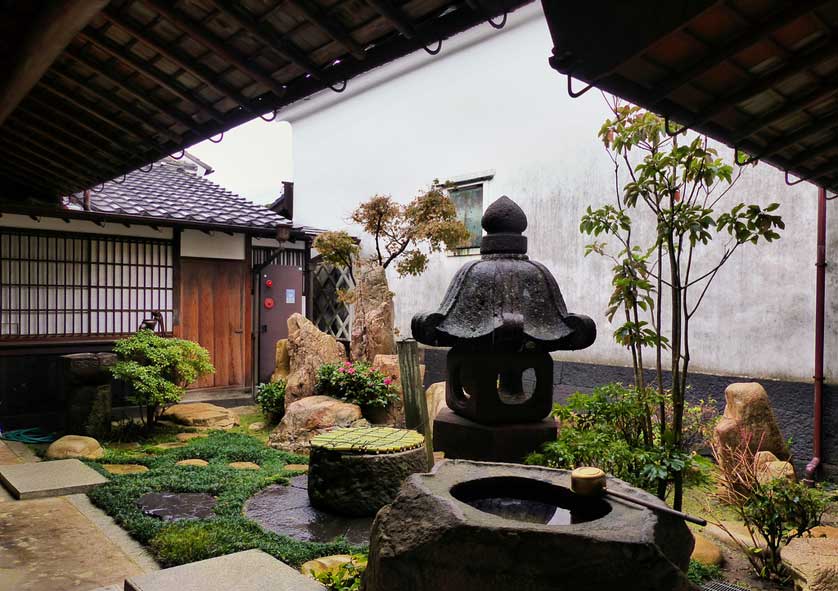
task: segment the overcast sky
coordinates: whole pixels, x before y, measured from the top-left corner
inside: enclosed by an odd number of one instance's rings
[[[291,125],[284,122],[275,122],[269,123],[257,118],[225,133],[222,141],[217,144],[206,141],[191,147],[188,151],[216,170],[207,178],[217,184],[232,191],[253,202],[264,204],[271,203],[282,191],[282,181],[293,181],[293,164],[291,150]]]

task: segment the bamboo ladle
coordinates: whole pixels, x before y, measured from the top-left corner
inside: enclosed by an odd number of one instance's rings
[[[624,494],[606,489],[606,473],[597,467],[581,467],[574,469],[571,473],[571,491],[582,496],[595,497],[605,495],[623,500],[649,509],[657,512],[671,515],[701,526],[707,526],[706,520],[689,515],[685,513]]]

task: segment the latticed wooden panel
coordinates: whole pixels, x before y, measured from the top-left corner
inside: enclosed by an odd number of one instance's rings
[[[313,303],[312,307],[313,321],[320,330],[340,339],[349,339],[351,331],[351,317],[349,308],[338,299],[338,291],[351,289],[353,285],[347,269],[336,267],[325,263],[321,263],[315,266],[313,274]]]

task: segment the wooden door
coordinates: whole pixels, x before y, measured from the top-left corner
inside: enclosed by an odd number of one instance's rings
[[[181,262],[180,279],[180,321],[177,332],[180,337],[198,342],[209,351],[216,370],[214,375],[203,378],[190,387],[195,388],[246,386],[249,381],[250,305],[248,294],[248,274],[244,261],[235,261],[183,258]]]

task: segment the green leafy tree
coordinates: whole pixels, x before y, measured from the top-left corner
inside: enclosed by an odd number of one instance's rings
[[[631,351],[637,389],[644,388],[644,348],[654,349],[658,391],[663,394],[663,351],[669,351],[671,419],[659,421],[660,441],[675,453],[682,452],[685,397],[690,360],[690,324],[718,272],[741,246],[776,240],[785,223],[774,213],[780,205],[774,203],[763,209],[758,205],[740,203],[720,212],[723,201],[741,174],[733,175],[733,167],[720,158],[705,136],[688,136],[683,129],[673,137],[665,132],[665,120],[640,108],[616,100],[610,105],[613,116],[605,121],[598,133],[614,165],[615,196],[613,202],[596,209],[589,207],[581,219],[580,231],[596,239],[586,247],[586,254],[597,253],[613,261],[612,292],[607,313],[610,321],[619,315],[624,322],[615,330],[614,339]],[[674,507],[681,508],[683,489],[682,470],[674,474]],[[642,240],[636,227],[645,215],[654,229],[651,240]],[[669,319],[668,336],[662,336],[663,306]],[[723,241],[722,253],[715,259],[711,245]],[[657,413],[664,420],[667,414],[662,396]],[[658,493],[665,494],[666,482],[660,482]]]
[[[214,373],[215,369],[211,363],[208,351],[197,343],[188,340],[161,337],[150,330],[141,330],[131,336],[117,341],[114,346],[114,351],[117,355],[117,361],[111,369],[113,376],[130,384],[129,401],[143,408],[143,418],[147,430],[151,430],[166,406],[178,402],[187,386],[203,376]]]

